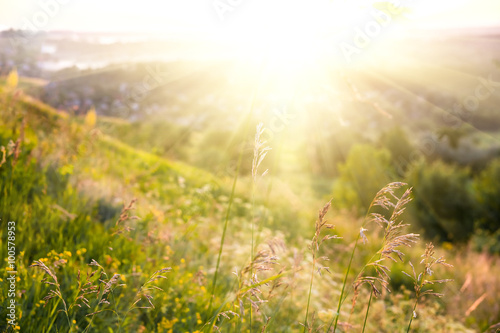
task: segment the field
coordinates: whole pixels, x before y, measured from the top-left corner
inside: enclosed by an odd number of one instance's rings
[[[365,64],[360,68],[323,67],[294,78],[269,74],[236,62],[204,62],[144,63],[93,71],[65,70],[43,80],[19,76],[15,69],[0,79],[0,216],[1,256],[6,264],[0,267],[0,328],[8,332],[468,332],[496,332],[500,331],[500,145],[498,35],[482,35],[421,42],[399,51],[409,56],[396,64]],[[121,84],[129,91],[156,65],[172,79],[142,96],[122,95]],[[476,63],[464,61],[469,52],[482,54]],[[474,108],[467,108],[472,96],[481,103]],[[416,60],[409,55],[430,47]],[[476,48],[464,48],[473,40]],[[455,50],[467,50],[456,56]]]

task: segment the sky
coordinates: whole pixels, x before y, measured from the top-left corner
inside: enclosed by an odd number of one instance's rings
[[[289,27],[296,26],[299,21],[302,26],[319,25],[343,25],[358,21],[358,14],[370,9],[373,1],[359,0],[190,0],[144,0],[138,1],[116,0],[0,0],[0,28],[21,28],[30,26],[42,30],[59,30],[121,32],[153,32],[165,34],[193,34],[198,35],[236,32],[249,34],[272,26],[280,25],[283,19],[288,20],[285,25]],[[447,28],[500,25],[500,0],[401,0],[407,8],[411,8],[409,26],[421,28]],[[392,0],[396,4],[400,0]]]

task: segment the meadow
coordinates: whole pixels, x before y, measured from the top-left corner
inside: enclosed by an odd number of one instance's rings
[[[360,135],[346,130],[321,141],[297,142],[293,126],[269,140],[269,129],[254,116],[248,116],[235,131],[214,128],[166,145],[173,138],[183,137],[183,125],[150,121],[133,121],[98,115],[93,109],[83,114],[59,111],[29,95],[34,83],[12,73],[2,81],[0,96],[0,142],[2,159],[0,169],[2,258],[8,258],[7,240],[15,237],[15,285],[16,325],[7,325],[10,267],[3,264],[0,270],[2,329],[8,332],[441,332],[496,332],[500,321],[500,247],[497,198],[500,193],[500,162],[493,153],[473,165],[454,160],[451,138],[457,135],[482,147],[488,144],[478,133],[442,132],[450,140],[440,144],[433,154],[416,158],[407,155],[415,150],[407,128],[388,128],[375,141],[359,140]],[[15,221],[15,232],[9,234],[8,221]],[[299,158],[291,152],[299,148],[306,154]],[[320,154],[328,146],[331,154]]]

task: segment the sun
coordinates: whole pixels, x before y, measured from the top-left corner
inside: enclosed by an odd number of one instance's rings
[[[258,89],[263,93],[274,96],[285,96],[282,100],[291,99],[298,94],[323,93],[324,89],[331,90],[333,76],[345,70],[371,64],[364,59],[377,62],[375,47],[368,47],[362,50],[360,57],[356,56],[354,66],[349,63],[342,52],[342,40],[352,42],[352,36],[359,27],[363,28],[366,24],[367,19],[375,20],[369,15],[381,6],[381,2],[360,0],[276,0],[270,1],[220,0],[233,4],[230,10],[224,11],[223,20],[218,22],[217,39],[223,41],[225,53],[239,65],[238,70],[245,74],[240,77],[241,81],[256,83],[256,86],[266,86]]]
[[[223,21],[219,21],[217,33],[230,47],[230,53],[236,59],[255,64],[260,63],[265,63],[270,77],[285,82],[297,81],[313,83],[330,66],[339,66],[343,61],[337,61],[340,51],[339,44],[335,38],[351,31],[353,24],[362,20],[367,11],[373,9],[373,1],[359,0],[355,1],[341,0],[299,0],[247,1],[243,0],[235,1],[226,0],[230,3],[237,3],[231,10],[224,13]]]
[[[358,12],[353,5],[346,1],[319,0],[297,1],[289,1],[277,0],[269,2],[244,3],[234,8],[223,27],[219,32],[227,37],[235,47],[240,50],[239,56],[250,58],[258,58],[264,56],[268,57],[272,61],[277,60],[281,62],[299,64],[317,60],[322,54],[329,47],[327,37],[337,29],[349,23]]]

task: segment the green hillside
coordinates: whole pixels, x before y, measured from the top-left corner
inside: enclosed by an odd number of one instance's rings
[[[419,220],[398,209],[424,203],[418,193],[434,193],[424,186],[417,187],[413,195],[406,198],[407,185],[393,184],[378,194],[372,212],[379,213],[365,219],[346,207],[349,202],[360,200],[365,211],[372,201],[372,188],[366,187],[370,198],[358,198],[345,172],[334,185],[352,197],[335,198],[327,214],[326,200],[296,191],[297,184],[289,186],[273,175],[262,175],[271,156],[265,156],[263,164],[243,165],[252,161],[252,151],[239,160],[244,164],[232,168],[233,174],[223,173],[214,174],[178,160],[169,160],[167,151],[149,151],[141,144],[145,140],[131,122],[96,115],[76,116],[58,111],[21,91],[4,85],[0,89],[0,142],[2,158],[0,165],[0,234],[2,238],[1,257],[8,258],[8,237],[15,237],[16,273],[8,273],[8,264],[0,268],[1,318],[6,318],[10,310],[5,306],[11,283],[6,277],[16,275],[17,315],[18,332],[322,332],[335,329],[339,332],[405,332],[411,320],[411,332],[461,332],[494,331],[493,325],[500,321],[500,259],[496,255],[474,251],[473,246],[436,237],[435,258],[445,257],[453,267],[433,263],[429,248],[420,265],[428,240],[411,241],[420,226],[406,227],[401,222]],[[389,165],[391,160],[382,153],[373,153],[372,164]],[[256,157],[263,156],[265,145],[257,137]],[[242,139],[251,141],[256,133],[252,125]],[[416,171],[407,177],[440,177]],[[353,154],[340,169],[350,168],[356,159]],[[430,294],[430,287],[445,296],[437,298]],[[421,283],[434,280],[454,279],[446,283]],[[249,171],[234,179],[234,172],[245,169]],[[15,222],[15,234],[9,233],[10,222]],[[494,190],[483,200],[492,200]],[[377,184],[371,184],[379,189],[386,183]]]

